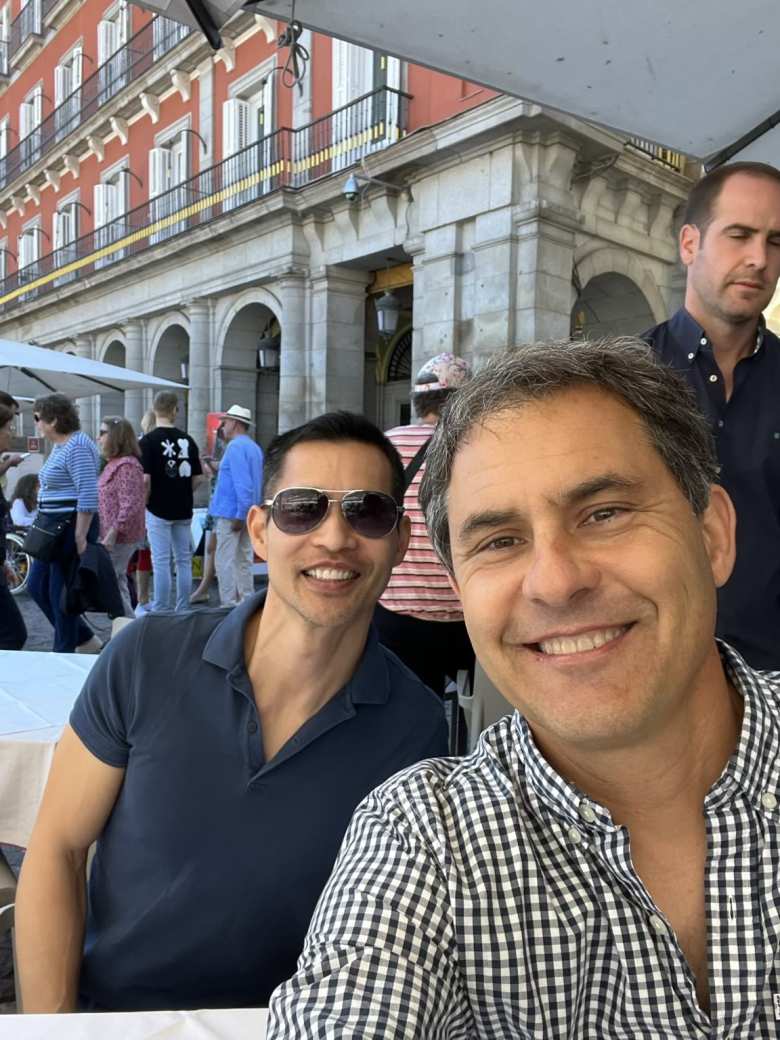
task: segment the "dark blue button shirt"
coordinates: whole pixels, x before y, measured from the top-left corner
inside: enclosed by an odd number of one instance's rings
[[[73,709],[70,723],[86,747],[103,762],[125,768],[125,780],[98,846],[90,876],[87,927],[81,982],[82,1006],[118,1010],[265,1005],[275,986],[293,973],[312,911],[330,872],[354,808],[369,791],[397,771],[424,758],[448,753],[442,703],[370,634],[354,677],[266,763],[259,720],[244,660],[243,641],[246,622],[262,605],[262,594],[232,609],[180,615],[149,615],[123,630],[101,655]]]
[[[643,335],[652,344],[659,358],[684,375],[697,396],[698,404],[713,426],[721,469],[721,482],[734,502],[737,514],[737,558],[732,576],[719,595],[718,634],[742,653],[753,668],[780,669],[780,340],[761,324],[755,352],[735,365],[732,396],[726,401],[723,379],[707,334],[683,307],[670,319]]]

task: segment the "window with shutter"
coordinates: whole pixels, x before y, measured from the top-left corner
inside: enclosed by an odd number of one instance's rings
[[[355,100],[372,91],[374,72],[374,55],[372,51],[334,38],[332,42],[332,90],[333,112],[332,118],[333,169],[341,169],[357,161],[363,153],[360,149],[361,131],[365,129],[368,122],[370,102],[368,98],[357,110],[354,105],[343,109]]]
[[[249,141],[251,108],[246,100],[239,98],[231,98],[223,103],[223,155],[226,159],[222,164],[222,187],[230,193],[224,198],[222,205],[224,210],[232,209],[246,201],[242,192],[230,191],[230,186],[248,176],[250,160],[245,151]]]
[[[150,221],[154,223],[168,214],[169,210],[168,206],[169,200],[163,193],[167,191],[170,180],[170,165],[171,157],[169,149],[158,147],[151,149],[149,153],[149,168],[148,172]],[[166,236],[164,230],[154,232],[149,238],[150,244],[154,244]]]
[[[55,252],[55,268],[62,268],[77,258],[78,219],[78,208],[74,202],[63,205],[53,216],[53,237]],[[59,276],[53,283],[60,286],[76,278],[76,271],[71,271]]]

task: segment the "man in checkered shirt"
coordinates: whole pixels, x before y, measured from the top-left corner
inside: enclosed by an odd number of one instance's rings
[[[421,497],[434,544],[453,576],[478,657],[496,686],[519,710],[487,731],[470,758],[427,761],[398,775],[371,794],[357,810],[309,930],[297,974],[272,997],[268,1040],[406,1037],[457,1040],[624,1038],[750,1040],[780,1036],[780,677],[756,672],[715,636],[716,591],[727,579],[734,563],[735,513],[718,477],[711,434],[687,387],[635,340],[527,346],[494,359],[451,401],[431,443]]]

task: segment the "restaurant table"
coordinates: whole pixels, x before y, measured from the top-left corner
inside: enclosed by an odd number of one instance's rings
[[[69,716],[71,708],[89,672],[97,659],[96,655],[16,651],[0,651],[0,843],[26,847],[31,833],[50,767],[56,743]]]
[[[263,1009],[226,1009],[222,1010],[76,1014],[64,1015],[3,1015],[0,1019],[0,1034],[4,1040],[108,1040],[220,1040],[264,1040],[267,1026],[267,1011]]]

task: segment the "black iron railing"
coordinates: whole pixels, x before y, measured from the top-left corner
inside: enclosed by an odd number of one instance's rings
[[[0,284],[0,307],[5,309],[134,256],[162,242],[208,224],[222,216],[283,188],[298,188],[339,171],[366,156],[389,146],[404,135],[407,127],[409,95],[391,88],[383,87],[316,121],[299,129],[282,128],[176,186],[16,272],[9,274]]]
[[[30,36],[35,35],[42,37],[43,30],[42,21],[42,9],[41,0],[28,0],[10,26],[8,51],[11,62],[15,55]]]
[[[142,76],[159,60],[191,32],[188,27],[160,16],[153,19],[112,55],[68,97],[63,100],[35,129],[10,150],[0,163],[0,187],[7,185],[49,152],[54,146],[88,119],[119,92]],[[28,7],[34,2],[40,5],[40,0],[30,0]]]
[[[680,172],[684,171],[686,159],[684,155],[641,138],[631,137],[627,142],[629,146],[640,152],[645,156],[654,160],[665,166]]]

